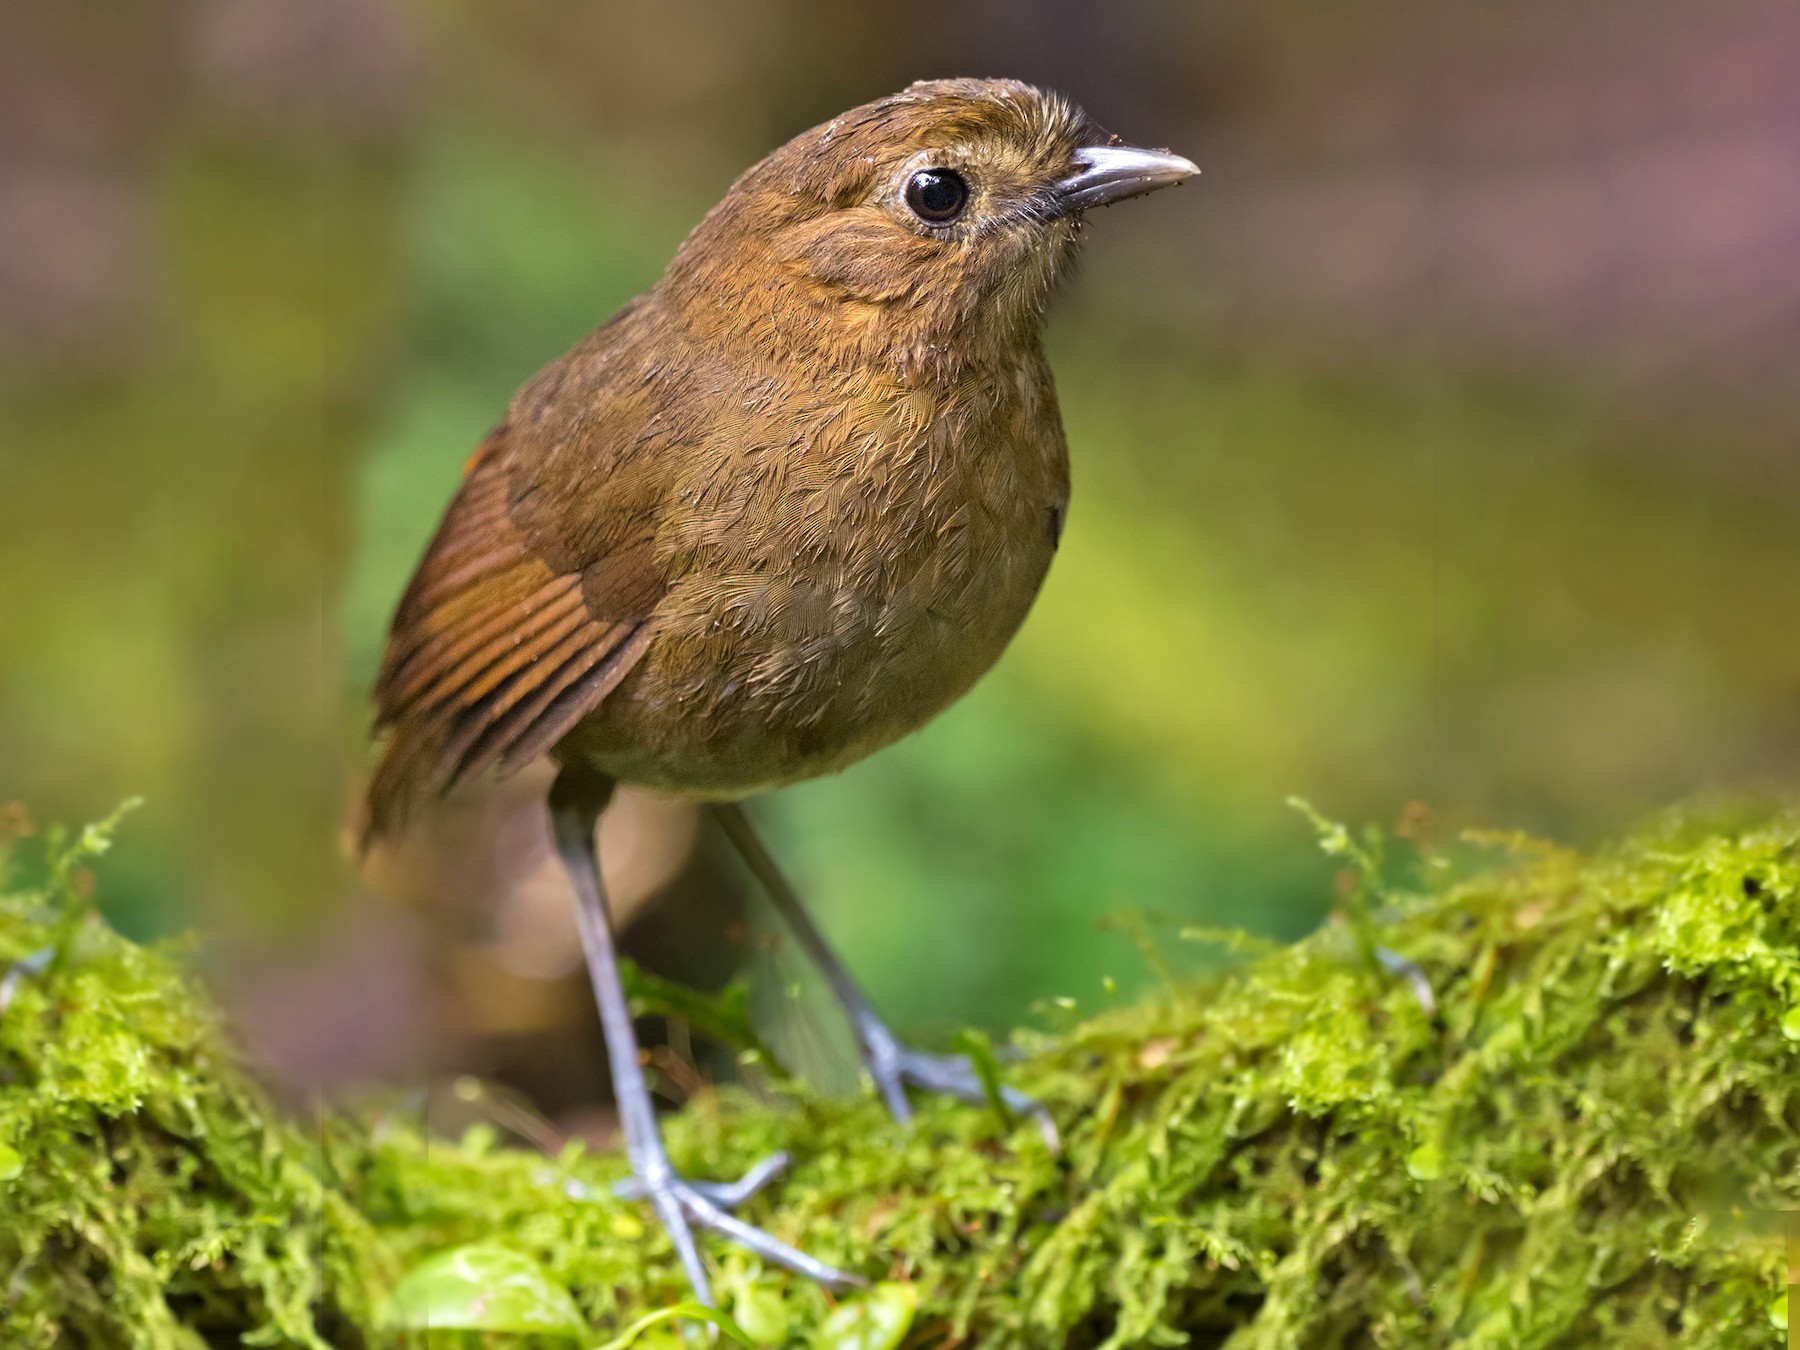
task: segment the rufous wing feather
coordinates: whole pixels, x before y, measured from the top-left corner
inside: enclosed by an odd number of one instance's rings
[[[636,556],[598,558],[573,570],[557,570],[536,548],[513,514],[506,426],[500,427],[479,450],[397,609],[375,691],[377,731],[388,735],[368,790],[364,843],[399,826],[413,800],[440,794],[494,766],[509,773],[547,750],[624,678],[648,645],[647,617],[664,589],[649,549],[627,550]]]

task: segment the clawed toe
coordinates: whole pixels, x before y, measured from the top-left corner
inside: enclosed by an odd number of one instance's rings
[[[734,1182],[690,1181],[665,1171],[652,1176],[634,1175],[614,1185],[613,1194],[624,1199],[650,1201],[683,1259],[698,1298],[710,1305],[711,1297],[691,1234],[694,1227],[720,1234],[772,1264],[795,1272],[836,1290],[866,1287],[868,1281],[819,1261],[729,1213],[768,1186],[791,1164],[790,1155],[778,1151],[763,1160]]]
[[[791,1163],[791,1156],[785,1152],[776,1152],[759,1162],[735,1182],[688,1181],[681,1183],[723,1210],[734,1210],[748,1201],[781,1175]],[[613,1193],[623,1199],[643,1199],[649,1195],[649,1189],[641,1178],[633,1176],[614,1184]]]
[[[864,1026],[867,1065],[892,1115],[902,1124],[910,1124],[913,1114],[905,1091],[908,1086],[953,1097],[980,1106],[991,1101],[989,1090],[967,1056],[929,1054],[902,1047],[883,1026]],[[999,1093],[1009,1111],[1032,1118],[1051,1151],[1061,1151],[1060,1133],[1045,1106],[1012,1087],[1000,1086]]]
[[[902,1081],[924,1090],[947,1095],[972,1104],[982,1105],[991,1102],[990,1092],[968,1057],[959,1055],[935,1055],[914,1051],[903,1051],[897,1063]],[[1002,1085],[998,1091],[1006,1107],[1014,1113],[1031,1118],[1051,1151],[1060,1151],[1060,1134],[1047,1109],[1039,1102],[1014,1088]]]
[[[837,1291],[868,1286],[865,1279],[823,1263],[729,1213],[725,1205],[740,1203],[769,1182],[787,1163],[786,1155],[776,1154],[735,1183],[691,1182],[668,1173],[655,1177],[635,1177],[624,1186],[652,1203],[682,1258],[698,1298],[710,1304],[710,1292],[699,1264],[692,1236],[693,1226],[722,1235],[769,1263],[799,1274]]]
[[[667,1190],[687,1220],[703,1228],[719,1234],[770,1263],[792,1271],[837,1291],[867,1287],[868,1282],[863,1278],[828,1265],[779,1240],[772,1235],[741,1220],[722,1209],[695,1184],[672,1178]]]

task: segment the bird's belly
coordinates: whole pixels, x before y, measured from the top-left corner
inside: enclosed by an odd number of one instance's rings
[[[875,559],[866,551],[801,560],[791,554],[753,571],[692,574],[674,587],[654,618],[655,636],[642,662],[579,729],[562,753],[580,754],[622,781],[696,797],[733,798],[837,770],[912,731],[964,693],[996,660],[1025,616],[1055,550],[1049,505],[1015,502],[979,530],[917,533]]]

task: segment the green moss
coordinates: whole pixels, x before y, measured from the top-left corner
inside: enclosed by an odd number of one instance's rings
[[[1364,871],[1351,922],[1247,963],[1234,973],[1033,1041],[1013,1079],[1053,1106],[1068,1144],[1053,1158],[1028,1124],[1007,1130],[991,1111],[930,1102],[909,1134],[890,1125],[874,1100],[826,1101],[795,1087],[711,1094],[668,1122],[672,1152],[693,1175],[733,1175],[777,1147],[795,1153],[796,1170],[748,1215],[827,1260],[911,1287],[918,1301],[907,1344],[1046,1345],[1741,1347],[1767,1341],[1783,1253],[1747,1216],[1800,1205],[1800,813],[1767,807],[1669,817],[1593,857],[1508,838],[1482,871],[1405,891],[1381,887],[1367,842],[1328,832],[1327,844]],[[610,1197],[620,1160],[571,1150],[554,1159],[476,1134],[452,1146],[395,1117],[292,1123],[273,1112],[227,1051],[215,1013],[169,953],[142,949],[85,920],[51,969],[21,984],[0,1025],[0,1146],[19,1155],[0,1185],[0,1340],[9,1346],[377,1345],[402,1337],[375,1329],[382,1301],[402,1274],[464,1243],[519,1253],[575,1300],[595,1342],[684,1294],[668,1246],[639,1206]],[[824,1293],[710,1242],[727,1308],[762,1336],[808,1341],[830,1313]],[[0,961],[38,951],[79,913],[74,872],[94,832],[51,846],[45,880],[0,901]],[[1370,939],[1418,960],[1437,995],[1436,1015],[1363,956]]]

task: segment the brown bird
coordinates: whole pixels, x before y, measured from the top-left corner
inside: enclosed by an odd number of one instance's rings
[[[368,792],[368,836],[394,831],[412,805],[491,769],[505,774],[548,752],[561,766],[548,800],[556,844],[573,883],[635,1183],[666,1226],[698,1298],[710,1296],[690,1227],[715,1229],[775,1262],[835,1285],[859,1283],[734,1218],[727,1210],[774,1174],[772,1165],[729,1187],[677,1177],[662,1146],[641,1071],[595,854],[595,822],[618,781],[706,801],[846,1008],[864,1063],[896,1118],[909,1120],[908,1085],[983,1101],[983,1088],[966,1060],[903,1048],[836,960],[735,803],[743,797],[844,767],[912,731],[956,699],[996,660],[1028,611],[1058,543],[1068,496],[1067,448],[1039,331],[1047,300],[1075,257],[1086,210],[1189,178],[1197,167],[1171,153],[1121,146],[1066,99],[1010,80],[924,81],[804,132],[743,174],[684,242],[660,283],[531,380],[479,450],[397,609],[375,695],[386,744]],[[1014,1093],[1051,1133],[1048,1115]]]

